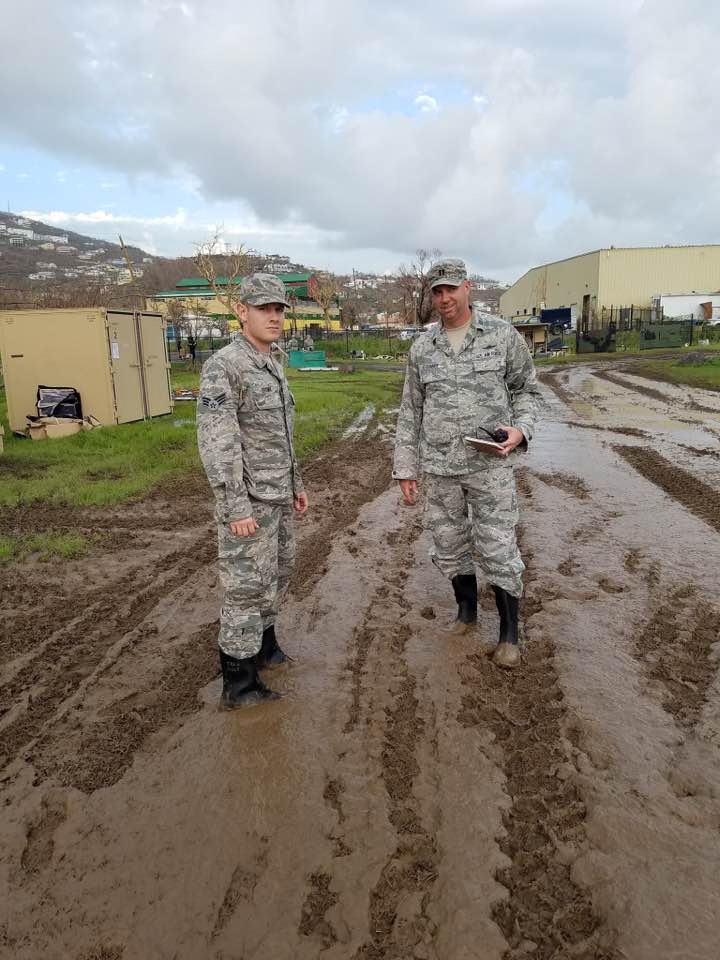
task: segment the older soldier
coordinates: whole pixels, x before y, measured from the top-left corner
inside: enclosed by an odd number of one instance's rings
[[[473,555],[493,588],[500,619],[499,643],[493,655],[498,666],[513,667],[518,663],[518,619],[524,566],[518,550],[515,532],[518,516],[515,486],[508,454],[530,442],[541,402],[533,363],[523,337],[509,323],[471,308],[469,300],[470,286],[463,260],[445,259],[432,264],[429,273],[432,301],[443,322],[418,337],[411,347],[397,428],[393,477],[399,480],[404,499],[409,505],[418,502],[418,482],[422,471],[425,490],[425,520],[434,540],[432,559],[441,572],[451,580],[458,609],[452,632],[463,633],[477,620],[477,584]],[[493,439],[487,434],[496,434],[501,447],[495,454],[481,452],[463,441],[466,436]]]
[[[230,708],[257,703],[280,696],[267,688],[258,675],[258,669],[285,662],[286,657],[276,641],[274,624],[279,602],[288,586],[294,561],[293,513],[304,515],[308,505],[293,449],[294,400],[280,365],[270,354],[271,347],[281,335],[287,302],[282,281],[268,274],[257,273],[243,279],[237,311],[243,333],[206,362],[202,371],[197,413],[198,441],[201,458],[216,498],[220,577],[224,591],[218,639],[223,680],[222,704]]]

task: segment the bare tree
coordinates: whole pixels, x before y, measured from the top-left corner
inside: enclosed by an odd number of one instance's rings
[[[337,278],[333,275],[328,273],[318,273],[312,277],[309,286],[308,292],[316,301],[322,309],[324,322],[326,330],[329,330],[330,321],[329,314],[330,307],[333,303],[337,303],[341,290],[341,285]]]
[[[248,273],[252,265],[251,260],[244,245],[230,247],[222,240],[220,231],[216,230],[215,234],[210,240],[197,245],[193,261],[201,276],[206,279],[218,300],[226,309],[229,320],[235,317],[235,306],[239,301],[240,290],[239,285],[241,278]]]
[[[401,291],[407,316],[412,318],[413,323],[422,326],[430,322],[433,310],[429,284],[428,273],[431,264],[441,256],[441,251],[437,249],[428,250],[422,248],[417,250],[415,260],[409,265],[403,264],[399,267],[397,284]]]

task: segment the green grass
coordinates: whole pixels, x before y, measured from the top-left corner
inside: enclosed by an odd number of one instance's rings
[[[297,455],[301,459],[337,435],[369,404],[373,404],[378,413],[389,407],[397,406],[403,379],[403,374],[368,371],[353,373],[301,373],[297,371],[289,371],[290,385],[296,400],[296,425],[295,434]]]
[[[35,442],[15,437],[9,432],[4,394],[0,391],[0,421],[5,425],[5,453],[0,456],[0,507],[38,501],[75,506],[104,506],[139,497],[169,481],[200,472],[195,429],[195,403],[178,402],[172,415],[150,421],[97,429],[60,440]],[[297,408],[296,445],[298,456],[302,458],[335,436],[370,402],[378,409],[397,403],[402,379],[402,374],[379,372],[351,374],[300,374],[292,371],[290,375]],[[173,370],[173,387],[190,388],[198,386],[199,373]]]
[[[720,356],[698,363],[667,361],[653,361],[633,366],[632,372],[660,381],[703,388],[720,392]]]
[[[31,556],[37,556],[39,560],[46,562],[54,558],[67,559],[72,559],[80,556],[85,553],[89,545],[87,539],[79,534],[53,534],[42,533],[27,537],[0,537],[0,563],[16,560],[23,560]]]
[[[315,340],[315,349],[325,351],[328,358],[343,359],[351,359],[352,350],[365,352],[367,359],[375,356],[404,355],[409,351],[412,341],[401,340],[396,336],[392,336],[389,341],[386,336],[376,334],[368,335],[355,334],[326,340]]]

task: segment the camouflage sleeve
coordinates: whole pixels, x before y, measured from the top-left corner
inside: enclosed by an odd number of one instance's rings
[[[424,395],[413,348],[411,348],[407,363],[405,382],[397,422],[393,471],[393,479],[417,479],[420,473],[419,460],[419,451],[420,433],[423,416]]]
[[[513,411],[513,425],[521,430],[527,443],[533,438],[535,423],[542,411],[543,404],[534,364],[524,337],[514,327],[510,332],[507,361],[506,380]]]
[[[225,523],[251,516],[252,509],[243,477],[242,441],[237,415],[237,408],[240,397],[239,387],[234,386],[224,364],[215,356],[206,362],[202,369],[197,407],[197,429],[199,453],[218,505],[218,514]]]

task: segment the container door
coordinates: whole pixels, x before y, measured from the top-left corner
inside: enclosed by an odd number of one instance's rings
[[[143,391],[135,319],[134,313],[114,312],[107,313],[108,334],[108,346],[116,405],[118,423],[125,423],[144,419]]]
[[[172,405],[169,374],[170,365],[167,353],[167,342],[162,317],[157,314],[140,313],[138,317],[141,338],[142,354],[145,376],[145,384],[149,417],[169,414],[172,410]]]

